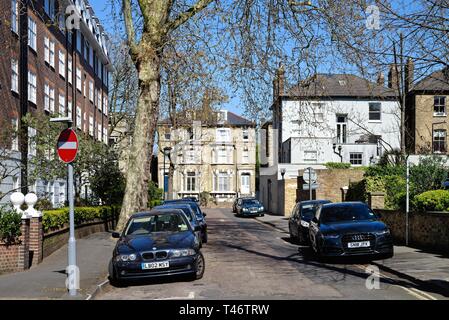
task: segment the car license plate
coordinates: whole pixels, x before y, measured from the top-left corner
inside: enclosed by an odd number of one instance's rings
[[[370,247],[370,241],[365,241],[363,242],[354,242],[348,243],[348,248],[363,248]]]
[[[142,269],[145,270],[154,269],[158,269],[169,268],[169,261],[163,261],[161,262],[143,263],[142,264]]]

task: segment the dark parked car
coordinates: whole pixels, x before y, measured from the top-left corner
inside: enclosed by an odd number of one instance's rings
[[[315,215],[316,211],[320,204],[324,204],[331,203],[331,201],[325,200],[314,200],[310,201],[306,201],[298,202],[294,208],[291,216],[289,220],[289,231],[291,239],[300,243],[301,244],[309,243],[309,225],[311,221]]]
[[[239,209],[238,210],[239,206],[239,205],[243,199],[250,199],[257,200],[253,197],[238,197],[240,198],[236,198],[233,203],[232,211],[233,213],[237,213]]]
[[[353,202],[344,203],[326,204],[322,205],[317,209],[315,217],[311,220],[309,230],[311,245],[315,253],[319,256],[353,256],[357,255],[380,256],[384,258],[389,258],[393,256],[393,243],[389,228],[383,222],[379,221],[376,215],[365,203]]]
[[[163,205],[170,204],[187,204],[192,208],[195,213],[197,217],[197,219],[202,229],[202,233],[203,237],[202,239],[202,243],[207,243],[208,239],[207,224],[205,217],[206,219],[206,213],[203,212],[197,202],[190,201],[182,199],[179,199],[175,200],[167,200],[163,202]]]
[[[198,198],[194,197],[184,197],[182,200],[188,201],[199,202]]]
[[[264,215],[265,210],[262,204],[256,199],[246,199],[246,198],[240,200],[237,205],[237,209],[236,216],[245,217],[265,216]]]
[[[113,237],[119,238],[113,252],[113,256],[109,269],[111,281],[117,283],[127,279],[135,279],[174,275],[189,275],[196,280],[202,278],[205,270],[205,261],[199,247],[200,242],[194,231],[199,231],[199,226],[194,230],[182,210],[176,209],[162,209],[135,214],[128,221],[122,233],[113,233]]]
[[[199,220],[197,216],[192,208],[189,204],[180,202],[178,203],[172,203],[159,206],[153,208],[154,210],[169,209],[178,209],[182,210],[187,217],[192,226],[194,230],[196,226],[200,226],[200,231],[196,231],[198,236],[201,241],[200,248],[202,245],[202,239],[204,238],[203,229]]]

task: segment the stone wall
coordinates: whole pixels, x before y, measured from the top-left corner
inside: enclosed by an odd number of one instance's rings
[[[438,212],[434,213],[430,212],[425,213],[410,213],[409,218],[409,246],[425,249],[441,251],[442,252],[449,252],[449,212]],[[374,210],[382,215],[382,219],[388,226],[391,230],[395,243],[401,245],[405,244],[406,240],[406,214],[402,211],[380,210]]]

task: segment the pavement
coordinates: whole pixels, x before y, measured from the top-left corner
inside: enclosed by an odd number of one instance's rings
[[[67,265],[67,245],[61,248],[43,260],[42,263],[24,272],[0,275],[0,300],[58,300],[73,299],[68,296],[65,282],[67,278],[65,269]],[[105,232],[93,234],[83,239],[77,239],[77,263],[80,270],[80,285],[79,296],[75,297],[74,299],[87,299],[97,292],[98,284],[103,283],[107,277],[107,268],[115,243],[112,238],[110,233]]]
[[[395,253],[394,257],[390,259],[377,261],[373,261],[373,265],[377,265],[380,269],[399,276],[403,278],[407,278],[424,286],[436,287],[445,292],[449,292],[449,254],[435,253],[426,252],[419,249],[403,246],[394,246]],[[288,218],[282,216],[266,215],[263,217],[256,217],[257,220],[282,232],[289,233],[288,226]]]

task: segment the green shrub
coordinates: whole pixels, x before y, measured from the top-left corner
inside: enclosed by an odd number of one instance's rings
[[[150,208],[154,208],[155,207],[163,204],[163,200],[151,200],[150,203]]]
[[[21,215],[11,208],[7,207],[0,207],[0,240],[8,244],[12,244],[16,243],[21,234]]]
[[[327,169],[349,169],[351,168],[351,164],[349,163],[343,163],[329,162],[325,164],[325,165]]]
[[[74,214],[75,225],[79,225],[85,223],[91,222],[95,220],[104,220],[117,219],[120,211],[120,207],[114,206],[105,206],[103,207],[76,207]],[[44,233],[51,231],[59,230],[69,223],[69,208],[63,208],[61,209],[45,211],[43,213],[43,225]]]
[[[445,190],[435,190],[433,191],[428,191],[414,197],[413,204],[415,208],[421,211],[449,211],[449,191]]]
[[[53,209],[53,205],[52,202],[45,198],[42,198],[38,200],[35,206],[34,206],[36,210],[41,211],[47,210],[51,210]]]

